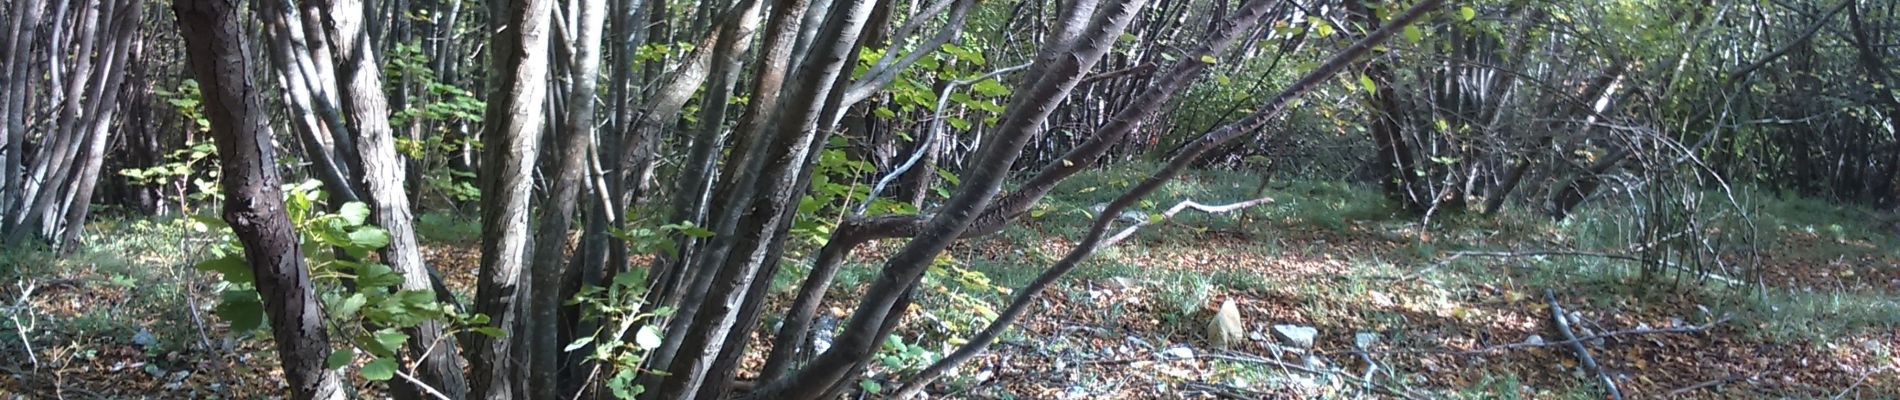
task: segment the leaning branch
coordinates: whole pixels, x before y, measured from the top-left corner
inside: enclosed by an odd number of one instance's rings
[[[1556,327],[1565,338],[1568,345],[1580,361],[1583,367],[1591,374],[1597,376],[1605,388],[1610,399],[1615,400],[1622,400],[1623,397],[1614,380],[1600,368],[1583,343],[1575,335],[1569,325],[1568,318],[1558,302],[1552,290],[1546,289],[1545,294]]]

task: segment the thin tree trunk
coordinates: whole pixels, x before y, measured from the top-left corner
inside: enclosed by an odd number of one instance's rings
[[[531,258],[528,216],[531,209],[532,175],[545,117],[542,108],[546,100],[553,1],[549,0],[509,0],[492,2],[490,13],[499,29],[491,38],[489,95],[483,130],[484,153],[481,180],[482,257],[477,292],[477,311],[486,314],[500,327],[517,333],[523,322],[518,307],[533,296],[533,285],[521,275]],[[473,334],[467,344],[471,351],[471,397],[479,399],[510,399],[525,385],[515,374],[524,372],[515,366],[528,360],[511,338],[494,338]]]
[[[336,71],[344,107],[347,112],[359,167],[351,171],[362,195],[372,209],[371,221],[390,235],[389,244],[380,250],[382,261],[404,276],[399,289],[406,291],[434,292],[435,287],[431,271],[423,262],[413,226],[414,219],[406,190],[403,161],[395,151],[394,131],[389,123],[389,111],[381,81],[381,69],[374,52],[370,35],[365,28],[366,8],[362,0],[311,0],[324,10],[324,32],[336,50]],[[428,320],[408,329],[410,357],[426,357],[414,361],[420,382],[452,397],[464,397],[468,392],[453,340],[444,340],[444,326],[440,321]],[[421,393],[420,387],[409,387],[405,391]],[[411,382],[401,381],[393,385],[412,386]]]
[[[568,236],[579,201],[579,194],[586,183],[582,181],[593,141],[595,113],[595,95],[603,28],[607,12],[605,0],[577,0],[579,24],[571,39],[572,57],[569,65],[567,114],[556,139],[558,151],[554,170],[549,172],[553,177],[546,204],[541,206],[533,258],[532,286],[545,293],[530,297],[525,318],[534,322],[529,332],[516,332],[525,343],[524,351],[529,355],[525,368],[529,369],[528,392],[531,398],[548,399],[558,398],[562,386],[558,379],[561,366],[558,361],[562,352],[560,305],[573,294],[564,290],[566,250],[570,241]]]
[[[337,374],[324,367],[324,360],[331,351],[322,315],[299,247],[297,236],[285,212],[266,110],[249,75],[250,49],[244,38],[237,0],[181,0],[172,2],[179,30],[185,39],[189,63],[202,88],[206,113],[222,160],[222,185],[230,199],[225,204],[224,216],[243,245],[247,262],[251,265],[283,366],[283,373],[294,399],[345,399],[347,387]]]

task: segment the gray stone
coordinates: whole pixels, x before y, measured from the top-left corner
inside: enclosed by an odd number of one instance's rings
[[[1354,346],[1361,349],[1368,349],[1376,345],[1381,338],[1381,335],[1375,332],[1359,332],[1354,335]]]
[[[1190,348],[1186,347],[1174,347],[1166,350],[1162,353],[1166,357],[1178,359],[1189,359],[1195,357],[1194,351]]]
[[[1546,344],[1546,340],[1539,335],[1533,334],[1526,338],[1523,343],[1534,346],[1540,346]]]
[[[1290,324],[1281,324],[1272,326],[1272,331],[1276,338],[1293,347],[1305,349],[1306,348],[1311,348],[1318,333],[1317,329],[1314,327]]]

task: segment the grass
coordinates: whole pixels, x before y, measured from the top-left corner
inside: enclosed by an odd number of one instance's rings
[[[132,343],[132,338],[143,330],[156,340],[156,345],[145,347],[148,354],[187,349],[186,343],[197,343],[201,338],[191,310],[192,302],[186,296],[202,296],[211,290],[192,265],[208,255],[202,254],[203,241],[213,239],[177,221],[104,221],[90,225],[79,251],[65,256],[41,248],[9,249],[0,254],[0,281],[16,283],[0,290],[0,301],[13,305],[28,285],[34,286],[38,306],[9,311],[35,327],[27,332],[36,343],[61,342],[88,346]],[[0,346],[10,353],[19,350],[21,330],[9,323],[0,333]],[[206,313],[200,313],[197,318],[215,318]]]

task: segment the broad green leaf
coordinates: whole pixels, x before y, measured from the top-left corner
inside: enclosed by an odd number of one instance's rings
[[[387,358],[378,358],[362,367],[361,372],[366,379],[373,381],[381,381],[388,380],[394,377],[397,370],[397,364],[394,360]]]
[[[1365,75],[1359,75],[1359,82],[1362,88],[1368,92],[1372,92],[1377,91],[1378,86],[1369,76]]]
[[[635,344],[643,350],[650,350],[656,348],[661,345],[662,339],[656,326],[652,325],[647,325],[642,327],[637,333],[635,339]]]
[[[348,316],[354,315],[366,304],[367,300],[363,293],[354,293],[343,300],[330,311],[335,315]]]
[[[253,274],[249,266],[239,255],[233,254],[202,262],[194,267],[199,270],[221,273],[225,281],[235,283],[249,283],[254,281]]]
[[[390,241],[390,237],[388,232],[380,228],[371,227],[356,230],[349,233],[348,238],[353,246],[365,249],[379,249],[388,245]]]
[[[344,348],[346,349],[335,349],[326,359],[326,368],[333,370],[340,368],[346,365],[353,359],[355,354],[352,349]]]
[[[593,342],[594,338],[593,336],[586,336],[578,339],[564,348],[562,352],[571,352],[582,348]]]
[[[1422,40],[1422,31],[1414,25],[1406,25],[1403,30],[1403,35],[1408,42],[1417,43]]]
[[[859,385],[866,393],[880,393],[882,388],[880,383],[874,380],[866,378],[868,379],[861,379]]]
[[[380,349],[372,348],[372,350],[387,350],[389,355],[393,355],[396,350],[409,338],[409,335],[392,329],[387,328],[372,335],[373,336],[374,345],[382,347]]]
[[[1469,6],[1465,6],[1460,8],[1459,12],[1460,14],[1460,18],[1465,21],[1469,21],[1475,18],[1475,9]]]
[[[1198,59],[1202,62],[1208,64],[1217,64],[1218,60],[1211,55],[1203,55]]]
[[[222,303],[214,309],[214,313],[230,323],[230,329],[235,332],[248,332],[259,328],[265,319],[262,303],[258,300],[256,292],[248,290],[232,290],[224,292]]]
[[[972,89],[987,96],[998,97],[1010,94],[1011,90],[1006,86],[994,79],[988,79],[972,85]]]
[[[506,332],[496,327],[488,327],[483,327],[470,328],[470,330],[476,333],[496,338],[501,338],[507,336]]]
[[[345,204],[338,210],[337,215],[341,216],[350,226],[359,226],[365,223],[370,214],[370,209],[365,203],[359,202],[350,202]]]

